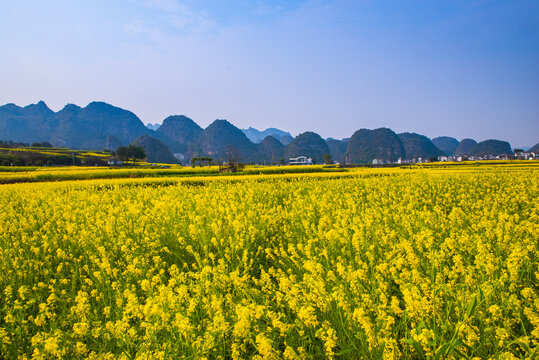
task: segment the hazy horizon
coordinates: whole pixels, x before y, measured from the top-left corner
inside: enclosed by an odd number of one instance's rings
[[[226,119],[239,128],[253,127],[260,130],[273,127],[295,134],[313,130],[323,137],[344,138],[361,128],[389,127],[396,132],[415,132],[429,137],[446,136],[484,140],[492,138],[509,141],[513,147],[535,145],[539,139],[539,1],[455,1],[450,4],[423,0],[409,1],[338,0],[330,1],[238,1],[228,5],[218,1],[125,0],[112,3],[100,0],[89,3],[78,1],[29,1],[0,3],[0,30],[4,35],[0,41],[7,56],[0,57],[0,104],[11,103],[23,106],[43,100],[55,112],[68,103],[84,106],[93,101],[101,101],[132,111],[145,123],[161,123],[168,115],[185,114],[204,128],[216,119]]]

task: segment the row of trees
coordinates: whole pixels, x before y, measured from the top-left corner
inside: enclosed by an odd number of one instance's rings
[[[14,142],[11,140],[8,141],[0,140],[0,148],[10,148],[33,147],[49,147],[47,148],[53,147],[53,145],[47,141],[43,142],[35,142],[30,145],[29,143],[19,142]]]
[[[52,148],[53,146],[52,144],[46,141],[44,142],[36,142],[32,143],[31,147],[39,147],[48,148]]]
[[[131,160],[135,166],[137,160],[142,160],[147,157],[145,150],[141,147],[132,144],[128,146],[122,146],[118,147],[115,154],[119,159],[123,161],[127,161]]]
[[[60,154],[62,155],[45,154],[37,152],[17,151],[11,151],[0,151],[0,166],[55,166],[59,165],[63,166],[76,165],[93,165],[106,166],[107,162],[101,157],[86,157],[82,158],[73,154]]]

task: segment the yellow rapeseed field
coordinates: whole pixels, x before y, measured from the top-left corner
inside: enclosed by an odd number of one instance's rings
[[[0,185],[0,358],[11,359],[366,359],[506,359],[537,358],[539,338],[539,167],[518,165],[455,168],[373,169],[334,173],[290,174],[229,176],[106,179]]]

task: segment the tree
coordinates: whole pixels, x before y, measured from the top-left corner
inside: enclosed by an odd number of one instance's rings
[[[130,156],[128,147],[124,146],[119,146],[116,151],[116,155],[119,159],[123,161],[127,161],[128,160]]]
[[[201,167],[207,165],[209,166],[213,159],[209,157],[193,157],[191,160],[192,165],[194,168],[197,164]]]
[[[228,147],[225,153],[225,154],[227,161],[227,166],[235,166],[237,167],[239,163],[240,153],[235,147],[231,146],[229,147]]]
[[[146,158],[146,153],[144,149],[144,148],[130,144],[128,148],[132,159],[133,159],[133,164],[135,165],[137,160],[141,160],[145,158]]]
[[[324,154],[323,155],[323,160],[325,164],[330,164],[331,162],[331,158],[330,154],[326,153]]]
[[[141,160],[145,158],[146,154],[145,150],[141,147],[132,144],[127,147],[123,146],[118,147],[117,152],[116,150],[116,155],[120,160],[125,161],[132,160],[134,165],[135,165],[137,160]]]

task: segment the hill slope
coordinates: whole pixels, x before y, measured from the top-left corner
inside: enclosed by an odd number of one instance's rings
[[[416,159],[421,158],[426,159],[439,156],[443,154],[443,152],[435,146],[433,142],[426,136],[414,133],[400,133],[398,135],[402,142],[404,147],[406,159]]]
[[[291,139],[291,134],[287,132],[274,128],[269,128],[263,131],[260,131],[254,128],[250,127],[247,129],[241,129],[249,139],[251,141],[256,144],[260,143],[268,136],[272,136],[283,143],[283,145],[286,145],[290,142],[286,143],[290,137]],[[284,137],[284,142],[283,140]]]
[[[437,137],[432,139],[432,141],[434,145],[445,153],[445,155],[450,156],[454,155],[457,148],[459,144],[458,140],[454,138],[445,136],[441,136],[443,137]]]
[[[405,158],[405,152],[403,144],[399,137],[391,130],[387,128],[380,128],[375,130],[361,129],[354,133],[348,142],[346,157],[346,163],[370,163],[373,159],[377,159],[395,161],[401,158]]]
[[[179,161],[173,155],[168,148],[162,142],[155,138],[148,135],[143,135],[134,140],[132,144],[143,148],[146,152],[148,162],[157,163],[178,163]]]
[[[539,143],[537,143],[528,150],[530,152],[535,152],[535,153],[539,152]]]
[[[109,136],[114,136],[119,139],[122,143],[130,143],[134,138],[151,132],[149,131],[138,117],[131,112],[108,104],[103,102],[93,102],[84,108],[66,107],[57,113],[58,124],[51,142],[57,144],[71,148],[92,149],[101,149],[105,147],[106,139]]]
[[[304,132],[296,137],[286,148],[285,155],[285,162],[288,162],[289,158],[301,156],[306,156],[312,158],[315,163],[323,164],[323,154],[331,154],[328,146],[324,139],[314,132]]]
[[[471,150],[470,155],[480,156],[491,155],[495,156],[503,154],[514,154],[509,143],[505,141],[490,139],[477,143]]]
[[[198,141],[203,132],[203,129],[191,119],[182,115],[173,115],[175,116],[170,116],[165,119],[160,127],[156,130],[155,135],[157,137],[171,149],[174,153],[187,153],[190,147]]]
[[[251,161],[255,158],[257,149],[255,144],[251,142],[243,132],[226,120],[216,120],[206,128],[202,133],[197,143],[203,154],[211,157],[215,160],[221,162],[225,160],[227,151],[231,150],[239,155],[239,161],[247,162]]]
[[[345,157],[349,139],[335,140],[337,139],[327,138],[326,142],[330,150],[331,158],[334,161],[338,161],[336,162],[342,163],[345,161]]]
[[[271,163],[302,155],[313,157],[316,162],[321,163],[323,154],[331,154],[332,159],[340,162],[359,163],[367,163],[375,159],[394,161],[400,158],[427,158],[439,155],[442,151],[449,155],[470,155],[511,153],[510,144],[497,140],[491,140],[478,144],[473,139],[465,139],[458,143],[456,139],[449,137],[440,137],[430,140],[426,136],[410,133],[404,133],[397,136],[392,130],[385,128],[372,130],[360,129],[347,141],[330,139],[324,140],[314,133],[306,132],[293,139],[289,133],[275,128],[269,128],[263,131],[252,128],[241,130],[225,120],[217,120],[204,130],[187,116],[177,115],[167,117],[158,128],[150,123],[146,127],[139,118],[131,112],[103,102],[93,102],[84,107],[68,104],[62,110],[55,112],[48,108],[44,101],[22,107],[12,104],[0,105],[0,139],[26,143],[41,142],[48,142],[58,147],[99,150],[105,148],[113,150],[122,145],[126,145],[144,135],[150,135],[160,141],[173,153],[178,153],[189,159],[194,156],[209,156],[218,161],[225,160],[227,150],[232,149],[239,154],[239,160],[245,162],[253,162],[257,161]],[[535,152],[539,151],[539,144],[532,148]],[[282,145],[277,144],[273,139],[277,139]]]
[[[267,136],[261,143],[257,145],[257,152],[256,161],[261,163],[270,164],[274,164],[279,163],[282,159],[284,163],[285,150],[285,146],[278,140],[272,136]]]
[[[102,102],[92,102],[83,108],[70,104],[66,105],[63,109],[56,113],[49,109],[41,100],[38,104],[27,106],[23,108],[10,104],[0,107],[0,138],[4,138],[24,142],[47,141],[54,145],[76,149],[103,149],[106,145],[107,138],[111,136],[123,144],[127,144],[137,137],[152,132],[147,129],[138,117],[131,112]]]
[[[469,155],[471,151],[473,148],[477,143],[475,140],[471,139],[463,139],[459,144],[455,151],[454,155]]]
[[[36,104],[29,105],[25,107],[20,107],[14,104],[7,104],[0,107],[0,139],[12,140],[16,142],[23,142],[30,143],[38,141],[50,141],[55,128],[55,113],[47,107],[47,106],[42,100]]]

